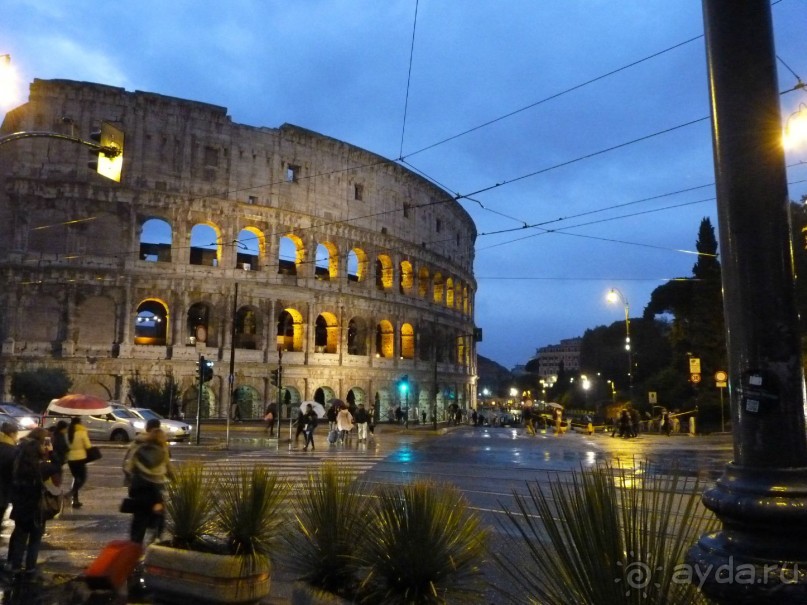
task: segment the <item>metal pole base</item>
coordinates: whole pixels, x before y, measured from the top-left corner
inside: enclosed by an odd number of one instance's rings
[[[706,596],[718,603],[755,605],[807,603],[807,469],[780,469],[744,468],[729,463],[723,476],[703,496],[703,504],[723,521],[723,530],[705,535],[688,551],[682,573],[690,575],[692,583],[698,585]]]

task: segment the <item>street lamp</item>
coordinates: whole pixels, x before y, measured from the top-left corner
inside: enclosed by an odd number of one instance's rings
[[[626,330],[625,349],[627,353],[628,365],[629,393],[629,398],[632,403],[633,396],[633,385],[632,362],[632,355],[630,335],[629,303],[626,297],[617,288],[611,288],[607,296],[607,300],[612,303],[620,302],[624,305],[625,317],[625,326]]]
[[[581,379],[582,383],[581,385],[584,392],[585,400],[585,408],[588,409],[588,393],[591,387],[591,383],[586,375],[581,375]]]
[[[17,102],[17,75],[11,63],[11,54],[0,54],[0,109],[8,107]]]

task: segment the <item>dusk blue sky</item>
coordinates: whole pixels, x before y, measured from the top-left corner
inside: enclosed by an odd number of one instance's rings
[[[189,1],[123,0],[119,2],[4,0],[0,21],[0,54],[10,53],[20,83],[15,106],[27,100],[27,86],[34,78],[90,81],[225,106],[235,122],[272,128],[288,122],[356,145],[416,169],[452,193],[468,196],[460,202],[476,222],[476,323],[485,333],[478,352],[508,367],[528,361],[539,347],[624,319],[624,307],[606,302],[608,289],[618,288],[630,304],[631,316],[640,316],[653,289],[674,277],[691,276],[698,225],[705,216],[717,227],[701,2],[694,0],[469,0]],[[781,0],[772,4],[781,91],[789,90],[807,76],[807,0]],[[806,145],[787,154],[791,199],[798,200],[807,192]],[[781,95],[783,120],[807,101],[807,90]]]

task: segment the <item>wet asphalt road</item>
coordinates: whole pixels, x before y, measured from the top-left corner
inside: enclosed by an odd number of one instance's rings
[[[373,483],[398,483],[420,478],[449,482],[461,489],[472,506],[490,520],[501,514],[502,506],[510,506],[514,490],[524,494],[528,482],[545,480],[547,476],[567,476],[569,472],[607,461],[619,468],[632,468],[645,459],[662,472],[677,464],[684,473],[709,480],[718,477],[733,454],[730,435],[696,437],[649,434],[626,440],[599,433],[592,436],[578,434],[526,436],[522,429],[459,426],[435,434],[430,426],[405,429],[381,425],[376,444],[328,447],[323,430],[317,437],[317,449],[312,453],[289,447],[288,440],[265,441],[258,426],[239,425],[232,427],[229,450],[222,449],[224,434],[220,427],[206,429],[201,445],[176,444],[172,451],[175,461],[200,460],[229,467],[263,462],[276,465],[283,473],[303,475],[310,466],[336,457],[360,471]],[[66,510],[61,518],[50,522],[40,556],[40,565],[44,572],[44,583],[29,588],[8,589],[0,593],[0,603],[117,603],[128,601],[114,594],[89,593],[77,577],[108,541],[127,537],[129,517],[118,512],[119,503],[124,496],[120,467],[125,447],[103,444],[104,458],[90,467],[89,480],[82,497],[84,508]],[[276,568],[269,604],[289,603],[292,578]],[[4,522],[1,547],[6,549],[10,522]],[[140,598],[130,597],[128,602],[147,602]]]

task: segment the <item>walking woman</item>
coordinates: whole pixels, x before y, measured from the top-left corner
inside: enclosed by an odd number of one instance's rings
[[[73,417],[67,431],[67,440],[69,447],[67,455],[68,466],[73,477],[71,492],[72,496],[72,508],[80,508],[82,505],[79,498],[79,490],[86,483],[87,475],[87,451],[91,446],[91,444],[87,430],[81,423],[80,417]]]

